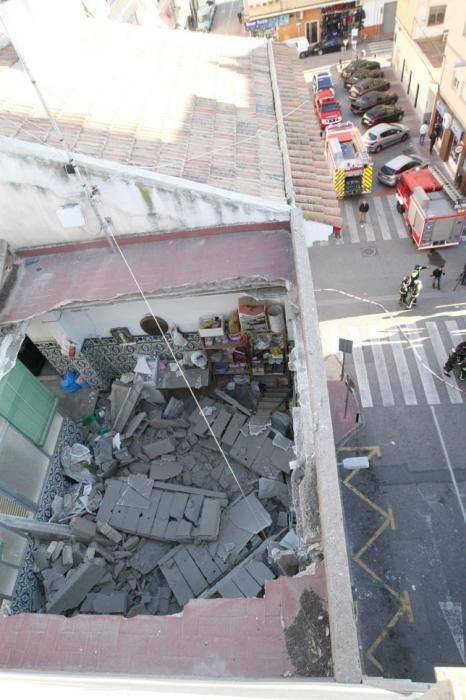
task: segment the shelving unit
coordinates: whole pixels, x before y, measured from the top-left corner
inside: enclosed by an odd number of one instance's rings
[[[213,376],[221,376],[247,374],[250,372],[250,359],[248,341],[247,337],[243,333],[239,338],[233,341],[228,339],[228,335],[202,338],[204,349],[206,353]],[[243,356],[244,361],[240,361]]]
[[[254,376],[282,376],[286,374],[288,370],[287,359],[287,337],[285,332],[259,331],[249,331],[245,333],[249,339],[249,343],[251,354],[251,374]]]

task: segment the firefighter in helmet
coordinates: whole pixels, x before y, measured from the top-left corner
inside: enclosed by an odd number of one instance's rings
[[[451,371],[457,364],[460,368],[459,379],[462,380],[466,379],[466,341],[458,344],[450,353],[444,366],[443,371],[446,376],[451,376]]]

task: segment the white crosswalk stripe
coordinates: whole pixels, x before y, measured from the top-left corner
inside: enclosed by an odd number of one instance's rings
[[[365,48],[366,56],[370,56],[379,55],[385,53],[392,53],[393,49],[393,41],[389,39],[390,40],[383,40],[371,42],[367,43],[365,47],[363,43],[360,47]]]
[[[396,210],[396,196],[392,195],[374,196],[369,199],[370,208],[365,225],[360,225],[358,208],[359,200],[350,198],[343,200],[341,204],[343,224],[342,231],[342,238],[335,242],[339,245],[392,240],[397,239],[407,239],[409,236],[401,216]],[[327,245],[327,242],[316,241],[310,245],[317,246]]]
[[[351,202],[344,202],[343,207],[343,219],[344,227],[342,228],[349,230],[350,237],[352,243],[360,243],[359,232],[359,225],[357,222],[353,208]]]
[[[381,199],[380,197],[374,197],[372,200],[373,207],[374,207],[381,230],[382,238],[385,240],[391,240],[390,227],[385,224],[386,216]]]
[[[376,373],[382,399],[382,404],[385,406],[394,406],[395,404],[383,351],[380,339],[377,338],[378,333],[377,328],[371,327],[369,330],[372,352],[374,357]]]
[[[443,344],[441,339],[439,330],[437,326],[434,322],[428,321],[426,325],[432,344],[433,349],[438,363],[438,371],[441,373],[447,357],[448,353]],[[445,383],[446,389],[450,399],[451,403],[463,403],[462,398],[456,383],[456,379],[453,376]]]
[[[357,383],[361,404],[363,408],[368,408],[373,406],[373,403],[368,376],[365,364],[363,350],[359,336],[355,328],[352,332],[353,348],[352,355],[357,379]]]
[[[396,196],[393,194],[386,197],[386,203],[388,204],[397,235],[401,238],[408,238],[408,234],[404,223],[401,216],[398,212],[396,208],[396,202],[397,204]]]
[[[414,325],[408,326],[410,340],[414,346],[413,355],[416,363],[427,402],[430,405],[436,405],[440,404],[440,400],[434,380],[429,370],[429,364],[424,347],[422,343],[422,331]]]
[[[406,342],[401,337],[398,331],[394,331],[392,335],[391,349],[393,354],[402,392],[405,405],[410,406],[418,405],[417,399],[404,351],[402,344]]]
[[[437,405],[447,402],[458,406],[466,404],[466,382],[459,381],[453,376],[443,377],[443,367],[451,347],[466,339],[466,322],[463,330],[455,320],[441,320],[410,323],[399,328],[380,323],[358,326],[327,321],[321,324],[322,349],[324,356],[336,355],[341,363],[342,355],[338,350],[339,338],[346,338],[353,341],[352,355],[346,357],[345,371],[356,380],[361,408],[406,406]]]

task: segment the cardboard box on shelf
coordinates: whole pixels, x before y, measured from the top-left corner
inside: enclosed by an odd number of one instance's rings
[[[201,337],[206,337],[219,336],[223,335],[223,315],[205,315],[200,317],[199,322],[199,327],[198,332]]]
[[[244,296],[239,299],[239,317],[241,329],[247,331],[268,331],[268,325],[265,304],[249,296]]]

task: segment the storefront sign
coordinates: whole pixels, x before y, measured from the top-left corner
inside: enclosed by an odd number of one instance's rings
[[[281,26],[288,25],[290,21],[290,15],[279,15],[281,16],[260,19],[251,21],[245,23],[245,27],[247,31],[259,31],[264,30],[271,29],[276,26]]]
[[[352,9],[356,8],[356,2],[345,2],[340,4],[328,6],[321,7],[322,14],[329,13],[334,13],[346,11]]]

